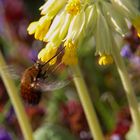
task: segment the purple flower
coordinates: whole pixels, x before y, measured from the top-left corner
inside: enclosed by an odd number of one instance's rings
[[[34,62],[36,62],[38,58],[37,59],[38,52],[35,50],[33,50],[29,52],[29,58]]]
[[[14,119],[15,121],[15,113],[13,107],[10,107],[9,111],[6,115],[6,118],[7,122],[11,124],[11,122],[12,124]]]
[[[121,52],[121,56],[125,57],[126,58],[131,58],[132,56],[133,55],[129,45],[127,44],[122,48]]]
[[[117,134],[115,134],[111,136],[110,140],[122,140],[120,136]]]
[[[6,131],[7,130],[1,127],[0,128],[0,140],[12,140],[12,137],[10,133]]]
[[[130,60],[130,61],[133,65],[134,66],[135,64],[135,68],[140,68],[140,57],[138,56],[133,56]]]

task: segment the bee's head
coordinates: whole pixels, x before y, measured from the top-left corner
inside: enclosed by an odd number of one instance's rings
[[[41,61],[39,60],[37,60],[35,64],[34,64],[36,69],[38,69],[42,68],[43,65]]]

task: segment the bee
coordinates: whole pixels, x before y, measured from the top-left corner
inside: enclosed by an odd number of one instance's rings
[[[38,104],[41,98],[41,94],[42,94],[38,80],[40,79],[38,78],[44,78],[42,74],[42,76],[38,74],[41,73],[41,66],[37,64],[39,63],[35,63],[34,65],[26,69],[22,76],[21,81],[20,90],[22,98],[26,101],[31,104]]]
[[[50,61],[62,53],[64,48],[51,58],[51,59],[44,63],[39,60],[38,59],[34,65],[30,67],[25,70],[22,76],[21,81],[20,89],[21,95],[24,101],[28,103],[33,105],[37,105],[40,101],[42,96],[42,93],[45,91],[58,89],[63,87],[69,83],[65,81],[49,83],[47,79],[49,79],[49,74],[50,76],[52,72],[53,74],[52,69],[54,71],[61,65],[59,64],[54,68],[55,69],[49,67],[52,67],[49,64]]]

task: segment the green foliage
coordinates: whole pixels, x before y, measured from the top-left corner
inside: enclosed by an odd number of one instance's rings
[[[58,125],[48,124],[45,125],[37,130],[34,134],[35,140],[67,140],[65,139],[70,140],[76,140],[76,139],[67,129],[62,127]]]
[[[55,123],[59,122],[59,114],[61,110],[60,109],[60,104],[64,102],[66,100],[66,96],[64,94],[63,90],[61,89],[59,90],[58,90],[53,93],[52,92],[52,96],[49,102],[48,101],[47,112],[48,110],[47,120],[48,122]]]

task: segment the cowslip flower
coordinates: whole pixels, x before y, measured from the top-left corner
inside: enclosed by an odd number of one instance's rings
[[[100,58],[99,59],[99,64],[101,65],[105,65],[112,64],[113,62],[113,43],[116,35],[120,35],[121,37],[125,37],[128,32],[128,26],[126,22],[126,20],[131,22],[135,27],[137,29],[138,35],[139,33],[139,24],[140,22],[138,21],[140,13],[138,10],[130,0],[110,0],[109,2],[105,1],[99,2],[101,3],[97,5],[97,21],[95,38],[96,40],[96,54],[99,54]]]
[[[47,43],[47,45],[42,49],[38,55],[38,57],[41,61],[45,62],[55,55],[60,45],[64,45],[64,54],[62,58],[62,62],[67,65],[73,65],[77,64],[78,60],[77,55],[77,50],[81,41],[87,36],[94,36],[96,43],[96,50],[95,54],[99,56],[99,65],[108,65],[113,63],[113,52],[112,54],[113,47],[113,43],[112,39],[115,34],[119,35],[123,38],[128,32],[128,27],[126,21],[126,19],[130,21],[134,26],[137,30],[139,35],[140,29],[140,21],[139,23],[140,14],[136,7],[131,0],[105,0],[93,2],[92,0],[62,0],[61,2],[58,0],[49,0],[40,8],[42,17],[37,21],[31,23],[27,29],[29,34],[34,34],[35,38]],[[57,59],[55,57],[50,63],[51,65],[55,63]]]
[[[48,0],[47,3],[45,3],[41,8],[40,6],[41,14],[42,15],[43,15],[39,20],[39,21],[32,22],[30,25],[27,30],[29,34],[34,34],[36,39],[43,40],[43,39],[46,34],[48,30],[52,20],[56,15],[61,8],[63,7],[66,2],[66,0],[62,0],[60,4],[60,1],[58,0]]]
[[[45,62],[47,61],[55,55],[58,49],[61,44],[64,44],[64,52],[65,52],[62,58],[62,62],[65,64],[69,65],[77,64],[78,61],[77,56],[77,48],[79,40],[79,39],[83,33],[84,34],[86,20],[85,17],[85,5],[89,4],[88,3],[80,0],[63,0],[60,4],[60,0],[49,0],[40,8],[42,17],[37,21],[31,23],[28,28],[27,30],[30,35],[34,34],[35,38],[45,42],[47,42],[47,44],[45,48],[41,50],[39,54],[38,53],[38,57],[41,61]],[[57,59],[55,58],[48,64],[52,64],[51,65],[55,63]],[[82,25],[81,23],[82,20]]]

